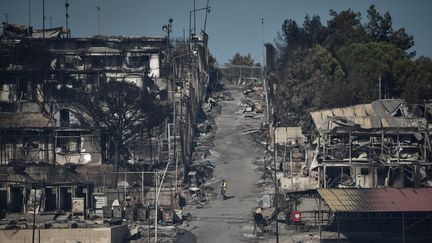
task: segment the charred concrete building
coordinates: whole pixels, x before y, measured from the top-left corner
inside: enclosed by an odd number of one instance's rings
[[[30,205],[39,211],[72,211],[72,198],[82,198],[86,209],[102,212],[102,207],[109,206],[117,199],[123,205],[129,200],[147,205],[155,202],[157,185],[163,184],[158,204],[164,207],[173,207],[174,187],[174,178],[178,175],[177,162],[187,164],[191,160],[193,136],[199,109],[205,100],[209,80],[208,63],[207,34],[196,36],[187,43],[187,53],[174,53],[166,37],[97,36],[89,38],[71,38],[67,36],[68,31],[61,28],[47,29],[42,34],[24,26],[5,24],[1,38],[0,89],[0,204],[3,211],[20,213],[31,212]],[[133,163],[143,163],[140,171],[122,171],[120,184],[115,183],[112,165],[106,163],[110,147],[100,131],[86,128],[70,109],[68,96],[62,93],[64,89],[94,90],[102,83],[125,81],[154,94],[161,100],[168,100],[173,103],[174,111],[151,139],[134,144],[129,148]],[[158,170],[158,164],[164,168],[167,163],[176,161],[168,167],[170,173],[166,177],[156,171],[150,172],[146,169]],[[54,87],[57,99],[53,100],[46,95],[47,87]]]
[[[412,109],[404,100],[394,99],[381,99],[368,104],[363,104],[347,107],[321,110],[310,112],[317,133],[311,137],[310,151],[303,162],[308,168],[308,172],[287,179],[279,177],[285,197],[293,220],[292,224],[299,226],[293,215],[299,214],[303,225],[317,228],[317,237],[321,241],[363,242],[367,240],[373,242],[430,242],[432,237],[429,231],[431,224],[431,147],[428,120],[421,116],[416,116]],[[284,184],[288,185],[285,189]]]
[[[312,119],[318,132],[317,144],[315,156],[311,164],[311,171],[317,171],[318,183],[318,188],[373,188],[394,187],[398,188],[430,186],[431,166],[430,159],[431,147],[427,121],[423,118],[414,117],[409,111],[403,100],[378,100],[368,104],[363,104],[349,107],[311,112]]]
[[[145,37],[99,36],[88,38],[65,38],[63,29],[47,29],[43,35],[24,26],[5,24],[1,38],[0,97],[0,146],[1,188],[0,203],[4,209],[16,212],[27,212],[25,205],[29,202],[31,189],[37,189],[38,198],[44,199],[39,209],[43,211],[62,210],[71,211],[71,197],[83,197],[87,208],[93,207],[91,195],[93,184],[98,182],[74,169],[76,165],[93,165],[96,170],[106,162],[107,145],[103,134],[96,130],[90,130],[82,125],[69,109],[67,96],[61,94],[62,87],[92,90],[105,82],[126,81],[150,92],[155,92],[162,99],[166,99],[168,91],[167,73],[172,73],[163,69],[165,64],[164,53],[167,47],[166,37]],[[57,87],[59,99],[52,101],[45,93],[48,86]]]

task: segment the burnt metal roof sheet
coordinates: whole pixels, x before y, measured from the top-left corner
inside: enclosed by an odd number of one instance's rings
[[[432,212],[432,188],[405,188],[401,189],[391,188],[376,188],[374,189],[318,189],[318,192],[328,205],[333,212],[412,212]]]
[[[374,128],[399,127],[410,127],[415,128],[424,127],[425,120],[420,118],[414,118],[402,116],[403,117],[395,116],[395,113],[400,109],[404,102],[403,100],[398,99],[394,100],[381,100],[375,101],[369,104],[362,104],[348,107],[331,109],[321,110],[310,112],[310,114],[315,125],[319,131],[331,130],[336,127],[341,126],[333,122],[337,119],[342,119],[351,121],[363,128],[367,129]]]
[[[95,47],[93,46],[86,49],[87,52],[93,54],[105,54],[120,55],[120,50],[108,47],[100,46],[102,47]]]

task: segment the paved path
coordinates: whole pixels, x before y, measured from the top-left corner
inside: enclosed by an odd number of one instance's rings
[[[191,232],[196,236],[198,242],[214,243],[227,242],[244,242],[246,239],[243,234],[252,234],[252,209],[257,206],[257,198],[258,190],[255,185],[259,178],[259,174],[255,170],[254,159],[264,156],[263,152],[256,148],[249,135],[242,135],[241,133],[247,131],[251,124],[259,122],[252,120],[248,120],[241,115],[234,114],[239,110],[238,103],[239,99],[244,96],[238,86],[228,86],[227,89],[232,93],[233,101],[225,101],[221,103],[222,107],[222,113],[216,118],[217,130],[214,143],[213,154],[216,164],[214,175],[218,180],[225,178],[228,184],[226,196],[231,197],[224,201],[219,196],[216,200],[209,202],[209,206],[201,209],[194,209],[191,212],[194,218],[190,223]],[[214,188],[219,192],[220,188]]]

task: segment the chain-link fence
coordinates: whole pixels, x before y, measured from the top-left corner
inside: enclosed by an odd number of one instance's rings
[[[220,69],[222,74],[219,80],[226,80],[230,82],[231,83],[238,83],[240,79],[240,78],[245,79],[261,79],[262,77],[263,69],[261,66],[257,66],[251,65],[252,66],[233,65],[229,64],[219,68]]]

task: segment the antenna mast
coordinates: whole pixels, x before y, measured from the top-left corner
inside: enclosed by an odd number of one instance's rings
[[[100,9],[101,9],[99,5],[95,8],[97,8],[98,14],[98,34],[101,35],[100,26]]]
[[[68,0],[65,0],[65,7],[66,15],[65,13],[66,21],[67,37],[70,38],[69,22],[69,18],[68,9],[70,5],[69,6]]]

